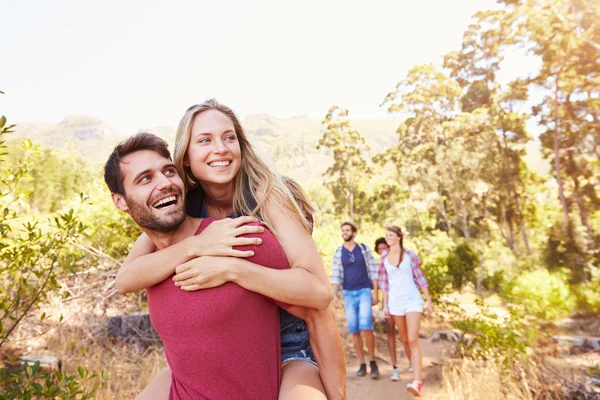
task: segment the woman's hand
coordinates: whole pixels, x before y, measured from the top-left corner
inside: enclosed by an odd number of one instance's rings
[[[388,318],[390,317],[389,309],[386,304],[385,306],[384,304],[383,310],[385,317]]]
[[[433,311],[432,302],[429,298],[427,301],[425,312],[425,314],[428,318],[429,317],[431,316]]]
[[[263,240],[259,238],[238,237],[242,235],[263,233],[264,226],[251,226],[243,225],[258,221],[255,217],[246,216],[233,219],[228,218],[216,221],[212,223],[198,235],[193,236],[186,239],[186,245],[191,253],[192,257],[209,256],[244,257],[250,257],[254,255],[254,251],[242,251],[233,249],[234,246],[255,245],[259,245]]]
[[[186,291],[192,291],[220,286],[232,280],[234,276],[232,267],[235,259],[228,257],[201,256],[191,260],[181,265],[176,268],[176,274],[173,278],[175,285]]]

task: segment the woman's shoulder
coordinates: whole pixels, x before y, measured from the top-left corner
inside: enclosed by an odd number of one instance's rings
[[[417,253],[416,252],[406,248],[404,248],[404,253],[408,256],[410,257],[410,261],[413,263],[421,264],[420,263],[420,259]]]

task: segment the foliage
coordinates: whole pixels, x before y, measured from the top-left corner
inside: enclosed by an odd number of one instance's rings
[[[508,307],[506,315],[499,315],[497,311],[493,310],[480,299],[476,299],[476,310],[468,312],[455,303],[443,303],[442,309],[450,315],[451,325],[462,332],[461,347],[463,355],[479,359],[491,359],[506,362],[512,362],[515,358],[526,356],[528,349],[533,343],[537,335],[535,322],[521,307]]]
[[[369,149],[363,136],[356,129],[352,128],[348,119],[348,111],[332,105],[323,121],[326,130],[319,142],[317,149],[325,148],[330,150],[333,154],[333,163],[324,174],[325,180],[325,185],[334,195],[336,212],[340,215],[347,215],[352,222],[359,222],[365,213],[358,209],[356,203],[367,203],[366,193],[360,189],[360,182],[369,178],[371,174],[370,169],[365,160],[364,155]]]
[[[573,310],[576,304],[576,300],[565,280],[559,273],[551,273],[544,269],[539,269],[532,272],[527,272],[519,276],[512,285],[509,295],[509,299],[516,304],[520,304],[524,306],[528,313],[536,317],[544,320],[553,321],[566,316]]]
[[[470,282],[475,283],[475,270],[479,263],[479,257],[475,251],[466,243],[461,243],[453,249],[451,253],[447,258],[446,262],[448,267],[448,274],[451,276],[453,288],[458,290],[462,288],[465,283]]]
[[[99,375],[89,373],[86,369],[78,366],[78,373],[71,375],[58,371],[49,372],[41,370],[39,361],[32,365],[28,364],[21,369],[15,369],[11,370],[4,368],[0,369],[0,400],[25,399],[78,399],[83,400],[93,398],[99,388],[104,386],[104,382],[109,377],[103,372],[101,381]]]
[[[64,200],[77,196],[81,191],[82,186],[91,181],[92,177],[88,164],[78,156],[61,151],[34,146],[35,152],[31,152],[32,148],[20,146],[20,142],[16,140],[7,142],[8,152],[6,159],[6,167],[10,169],[19,164],[23,158],[28,157],[33,161],[28,164],[27,172],[20,181],[20,185],[25,194],[24,199],[32,210],[39,213],[51,213],[62,209]]]
[[[548,228],[547,241],[544,251],[544,257],[547,267],[551,270],[565,268],[571,271],[571,281],[574,283],[579,283],[586,280],[590,269],[588,266],[592,260],[591,255],[587,250],[589,246],[587,242],[588,238],[585,228],[581,226],[577,228],[573,222],[566,222],[564,218],[560,218]]]
[[[448,293],[451,289],[451,277],[448,272],[448,267],[446,261],[454,244],[450,237],[444,231],[434,230],[427,235],[411,239],[411,241],[416,246],[410,250],[416,251],[421,259],[423,271],[430,285],[428,289],[433,301],[437,302],[441,296]],[[407,247],[411,245],[407,243]]]
[[[21,183],[28,174],[36,153],[36,148],[29,140],[25,140],[22,145],[23,155],[16,164],[2,169],[0,178],[0,274],[0,346],[5,344],[20,323],[31,316],[33,311],[40,307],[50,294],[59,294],[63,288],[58,278],[63,275],[74,271],[75,260],[72,254],[65,251],[85,227],[77,218],[77,212],[71,208],[55,215],[45,224],[26,216],[23,211],[25,207],[22,201],[26,193]],[[89,390],[81,388],[87,380],[96,380],[96,375],[88,376],[88,372],[79,366],[79,377],[56,373],[54,377],[39,370],[39,364],[11,371],[0,369],[0,385],[4,391],[0,395],[5,399],[26,398],[55,398],[72,399],[80,397],[90,398],[98,387],[98,382]],[[6,118],[2,115],[0,122],[0,163],[3,163],[6,154],[5,136],[12,131],[12,126],[6,126]],[[47,317],[43,312],[40,317],[42,321]],[[84,198],[82,194],[79,208],[83,203]],[[45,380],[45,384],[41,385],[38,380]],[[69,295],[65,291],[63,296]]]
[[[135,240],[139,237],[142,232],[138,225],[127,214],[120,211],[113,205],[109,191],[104,183],[97,180],[85,185],[82,189],[88,196],[86,212],[81,214],[79,218],[87,228],[82,233],[81,241],[87,246],[92,247],[113,258],[120,260],[124,259],[129,252]],[[77,199],[73,199],[65,204],[68,207],[72,207],[77,203]]]

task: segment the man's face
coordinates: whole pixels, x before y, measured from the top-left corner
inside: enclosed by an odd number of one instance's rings
[[[140,227],[151,230],[164,233],[173,231],[182,224],[186,217],[184,205],[184,185],[176,170],[175,165],[169,160],[152,150],[141,150],[125,156],[119,164],[124,178],[123,183],[126,195],[113,194],[113,201],[117,208],[128,213]]]
[[[343,240],[347,242],[351,241],[355,236],[355,234],[352,230],[352,228],[348,225],[344,225],[343,227],[342,225],[341,231]]]

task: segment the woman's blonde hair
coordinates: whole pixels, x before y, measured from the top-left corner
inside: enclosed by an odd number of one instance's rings
[[[183,180],[187,191],[199,187],[199,182],[193,175],[190,167],[185,165],[187,150],[190,142],[192,126],[195,118],[198,114],[210,110],[216,110],[224,114],[232,121],[241,151],[241,164],[240,169],[234,180],[233,209],[239,215],[251,215],[257,217],[269,227],[273,226],[265,211],[266,200],[272,195],[279,195],[284,210],[297,217],[308,231],[312,231],[312,222],[307,218],[307,214],[311,214],[315,211],[301,186],[291,179],[274,173],[258,155],[248,140],[246,134],[234,112],[228,107],[219,103],[214,99],[210,99],[201,104],[190,106],[179,123],[176,134],[174,154],[174,162]]]

